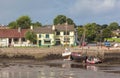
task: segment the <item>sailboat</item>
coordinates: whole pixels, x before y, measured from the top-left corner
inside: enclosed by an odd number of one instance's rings
[[[65,39],[66,37],[65,42],[65,49],[63,53],[62,54],[62,58],[63,56],[64,60],[72,60],[70,59],[71,53],[71,52],[69,48],[67,46],[67,36],[68,38],[67,33],[67,24],[68,26],[67,22],[67,20],[65,24],[66,26],[66,32]]]
[[[85,43],[85,29],[84,27],[84,31],[80,41],[79,45],[82,46],[82,49],[78,52],[71,52],[71,57],[70,55],[71,60],[77,61],[81,61],[82,62],[86,60],[87,58],[87,57],[83,52],[84,49],[83,48],[86,44]]]
[[[62,54],[62,56],[64,59],[65,60],[71,60],[70,55],[71,57],[71,52],[69,48],[65,48],[65,50]]]

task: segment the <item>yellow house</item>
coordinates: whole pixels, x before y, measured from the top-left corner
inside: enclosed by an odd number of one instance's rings
[[[48,46],[59,45],[63,45],[63,46],[67,45],[71,46],[75,44],[75,38],[74,25],[68,25],[62,24],[64,25],[55,25],[45,26],[37,28],[34,29],[34,31],[37,35],[37,45],[40,46]]]
[[[64,45],[68,45],[71,46],[75,44],[75,38],[74,25],[71,25],[64,24],[60,25],[55,25],[57,26],[53,25],[53,27],[52,27],[55,32],[55,37],[56,45],[60,45],[59,44],[66,46]]]
[[[54,31],[53,31],[51,26],[43,26],[45,27],[41,27],[34,29],[34,31],[37,35],[37,45],[40,46],[50,46],[54,45],[55,41],[54,43],[55,39],[54,41]]]

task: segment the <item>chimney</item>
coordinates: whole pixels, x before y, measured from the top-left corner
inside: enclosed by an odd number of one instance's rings
[[[31,24],[30,29],[33,30],[33,26]]]
[[[18,27],[18,31],[20,34],[21,30],[21,27]]]
[[[65,24],[66,25],[68,25],[67,21]]]
[[[53,25],[52,28],[52,30],[55,30],[55,25]]]

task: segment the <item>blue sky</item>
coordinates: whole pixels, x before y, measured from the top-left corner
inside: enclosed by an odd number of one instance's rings
[[[87,23],[90,23],[95,22],[99,24],[108,24],[112,22],[118,22],[120,25],[120,0],[0,0],[0,24],[5,24],[5,25],[11,22],[11,21],[15,21],[18,18],[23,15],[27,15],[31,17],[33,23],[34,22],[38,21],[40,22],[44,25],[53,24],[53,20],[57,15],[61,15],[61,14],[66,16],[72,19],[78,25],[83,25]]]

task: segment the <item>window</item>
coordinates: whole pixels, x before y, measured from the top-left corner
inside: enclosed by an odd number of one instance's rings
[[[70,40],[70,38],[64,38],[64,42],[69,42]]]
[[[49,40],[44,40],[44,44],[50,44],[52,42]]]
[[[22,41],[25,41],[25,38],[22,38]]]
[[[41,34],[39,34],[39,38],[41,38]]]
[[[60,31],[59,33],[57,30],[56,35],[60,35]]]
[[[19,39],[18,38],[14,38],[14,42],[17,43],[18,43]],[[9,43],[11,43],[10,41]]]
[[[49,38],[49,34],[46,34],[46,38]]]
[[[14,41],[17,42],[18,42],[18,38],[14,38]]]
[[[64,35],[69,35],[69,32],[64,32]]]

